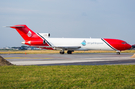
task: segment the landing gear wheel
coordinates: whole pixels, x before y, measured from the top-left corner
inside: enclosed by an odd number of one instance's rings
[[[72,54],[72,51],[67,51],[67,54]]]
[[[64,51],[60,51],[60,54],[64,54]]]
[[[120,52],[115,53],[118,55],[120,55]]]

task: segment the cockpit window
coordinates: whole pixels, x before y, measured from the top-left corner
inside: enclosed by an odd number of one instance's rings
[[[122,42],[122,44],[128,44],[126,42]]]

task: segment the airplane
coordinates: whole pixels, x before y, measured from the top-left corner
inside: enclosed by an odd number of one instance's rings
[[[50,37],[50,33],[36,33],[30,29],[25,25],[16,25],[12,26],[6,26],[12,28],[17,30],[17,31],[22,37],[25,41],[21,43],[23,44],[31,46],[34,46],[42,49],[53,50],[60,50],[60,54],[64,54],[65,52],[63,51],[67,50],[67,54],[73,54],[71,53],[77,50],[85,51],[92,50],[115,50],[117,54],[120,54],[121,51],[131,49],[132,47],[131,45],[126,42],[122,40],[117,39],[103,38],[52,38]]]

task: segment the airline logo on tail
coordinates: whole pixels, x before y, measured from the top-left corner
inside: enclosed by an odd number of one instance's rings
[[[28,37],[31,37],[32,35],[31,31],[30,30],[27,34]]]

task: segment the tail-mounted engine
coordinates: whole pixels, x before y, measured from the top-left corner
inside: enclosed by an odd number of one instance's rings
[[[33,46],[34,45],[44,45],[45,43],[45,41],[24,41],[26,42],[22,42],[22,44]]]

